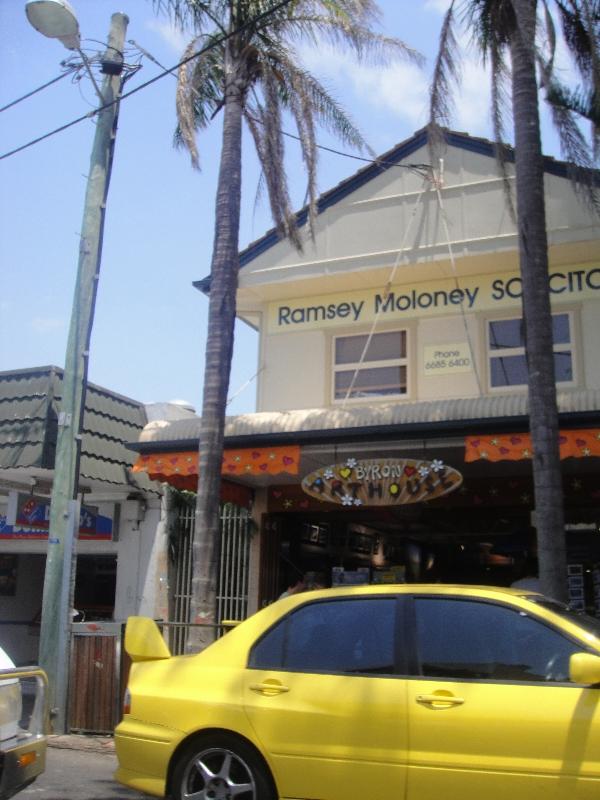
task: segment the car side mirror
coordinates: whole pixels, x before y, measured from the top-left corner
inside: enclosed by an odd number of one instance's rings
[[[131,616],[127,621],[125,636],[125,650],[134,662],[166,659],[170,658],[171,654],[154,620],[147,617]]]
[[[570,681],[578,684],[591,685],[600,684],[600,656],[590,654],[581,652],[582,653],[576,653],[570,657],[569,668],[569,675]]]

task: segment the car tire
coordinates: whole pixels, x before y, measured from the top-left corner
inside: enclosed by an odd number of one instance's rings
[[[186,800],[190,797],[200,800],[278,800],[273,780],[267,767],[260,756],[250,744],[232,735],[215,733],[197,737],[191,741],[179,755],[172,774],[170,797],[174,800]],[[249,786],[247,791],[239,790],[245,785]]]

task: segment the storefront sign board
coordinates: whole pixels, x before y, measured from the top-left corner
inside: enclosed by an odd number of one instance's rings
[[[454,374],[458,373],[471,372],[473,368],[471,349],[467,341],[458,343],[431,345],[425,346],[423,353],[423,369],[426,376],[434,376]]]
[[[359,460],[350,457],[345,463],[322,468],[306,476],[302,482],[302,490],[311,497],[349,508],[377,506],[395,506],[429,501],[447,494],[459,488],[462,482],[462,475],[455,469],[446,465],[439,459],[431,461],[409,459]]]
[[[38,497],[34,495],[11,493],[7,516],[0,516],[0,539],[47,539],[50,520],[50,502],[48,498]],[[100,514],[96,508],[82,506],[80,514],[80,522],[78,534],[78,538],[84,540],[111,540],[113,533],[113,521],[110,517]]]
[[[343,294],[316,296],[270,303],[268,311],[268,333],[285,333],[369,324],[377,318],[379,322],[401,322],[407,319],[427,316],[452,314],[461,311],[471,313],[502,310],[521,306],[522,284],[519,273],[510,272],[497,275],[464,276],[414,284],[392,286],[390,290],[379,289],[350,291]],[[600,297],[600,266],[573,267],[554,270],[549,277],[549,291],[552,303],[571,302]]]

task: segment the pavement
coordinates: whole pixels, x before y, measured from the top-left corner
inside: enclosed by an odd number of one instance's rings
[[[105,753],[112,755],[115,753],[114,738],[111,736],[93,735],[77,734],[67,734],[65,735],[50,735],[48,738],[48,746],[56,748],[88,752]]]

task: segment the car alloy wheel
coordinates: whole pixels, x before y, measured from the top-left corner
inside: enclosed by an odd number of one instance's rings
[[[246,743],[225,735],[204,738],[196,740],[186,749],[180,758],[173,774],[173,800],[275,800],[270,779],[260,760]]]

